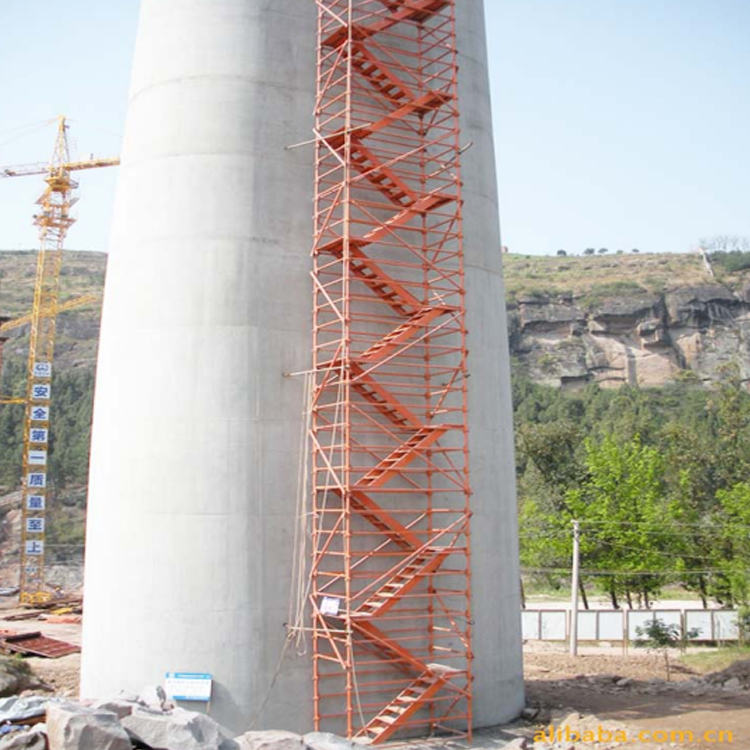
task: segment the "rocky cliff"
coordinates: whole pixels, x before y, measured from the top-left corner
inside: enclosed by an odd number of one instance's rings
[[[520,365],[535,382],[572,389],[592,382],[611,387],[627,384],[651,387],[686,378],[709,382],[718,378],[722,366],[736,361],[745,378],[750,380],[750,295],[737,292],[722,283],[707,282],[654,293],[634,287],[592,298],[585,294],[528,295],[520,294],[509,305],[511,351]]]
[[[745,378],[750,382],[750,252],[742,270],[716,262],[712,271],[697,255],[656,254],[553,257],[504,255],[511,348],[516,364],[536,382],[572,389],[593,381],[612,388],[624,383],[658,387],[680,378],[706,382],[715,380],[724,364],[737,361]],[[94,368],[101,310],[97,304],[64,313],[59,317],[56,356],[58,372]],[[32,307],[35,252],[0,252],[0,314],[12,317],[23,315]],[[106,256],[98,253],[65,252],[61,282],[61,301],[92,293],[101,294],[106,267]],[[16,377],[23,377],[28,344],[28,325],[11,330],[5,352],[6,368],[15,365]],[[144,267],[144,284],[154,283]]]

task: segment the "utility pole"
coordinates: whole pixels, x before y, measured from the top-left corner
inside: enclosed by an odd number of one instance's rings
[[[572,572],[571,595],[571,614],[570,637],[570,656],[578,656],[578,603],[579,581],[580,536],[580,522],[574,519],[573,524],[573,549]]]

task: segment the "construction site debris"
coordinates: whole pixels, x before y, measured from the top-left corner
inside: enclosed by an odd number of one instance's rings
[[[20,696],[13,696],[4,699],[0,699],[0,724],[30,724],[35,719],[40,719],[45,716],[47,705],[51,699],[46,697],[36,696],[18,697]]]
[[[5,616],[2,620],[9,621],[22,621],[26,620],[37,619],[42,614],[42,610],[36,610],[19,613],[12,615]]]
[[[80,652],[80,646],[44,636],[38,631],[27,633],[21,633],[3,636],[0,640],[0,647],[12,652],[50,658],[56,658],[67,655]]]
[[[83,600],[81,597],[70,597],[66,598],[60,598],[52,599],[46,602],[30,604],[22,604],[19,606],[35,610],[43,610],[41,611],[58,610],[64,608],[70,608],[70,611],[78,613],[82,612]]]
[[[56,615],[40,615],[39,619],[52,624],[80,624],[82,621],[82,616],[74,614],[60,615]]]
[[[116,714],[71,703],[49,703],[47,713],[47,734],[49,750],[129,750],[133,749],[127,733],[120,724]]]

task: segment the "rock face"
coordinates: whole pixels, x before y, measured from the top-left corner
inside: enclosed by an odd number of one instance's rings
[[[521,297],[510,310],[511,352],[535,382],[563,388],[577,388],[593,381],[608,388],[626,384],[655,388],[685,377],[708,383],[718,379],[722,366],[735,362],[740,366],[743,379],[750,379],[750,302],[718,283],[683,287],[659,295],[643,291],[593,301],[570,296],[550,297]]]

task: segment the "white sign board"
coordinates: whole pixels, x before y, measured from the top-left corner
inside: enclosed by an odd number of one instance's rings
[[[594,641],[598,639],[597,627],[598,613],[595,611],[582,611],[578,613],[578,639],[582,641]]]
[[[323,615],[334,616],[334,617],[339,615],[341,600],[334,597],[323,597],[320,608],[320,613]]]
[[[165,674],[165,683],[164,687],[168,698],[175,700],[209,702],[211,698],[212,684],[212,675],[205,673],[181,673],[173,672]]]
[[[598,639],[608,641],[619,641],[623,639],[624,628],[623,615],[622,611],[602,611],[598,613]]]
[[[26,503],[27,510],[45,510],[45,497],[42,495],[28,495],[27,498],[27,505]]]
[[[718,610],[713,612],[715,638],[718,640],[728,639],[729,640],[736,640],[739,638],[738,615],[737,611],[724,611]]]
[[[49,407],[41,406],[34,406],[31,413],[31,419],[35,421],[49,421],[49,414],[50,412]]]
[[[48,362],[36,362],[33,367],[33,373],[35,377],[46,378],[51,377],[52,371],[52,365]]]
[[[46,465],[47,461],[47,452],[39,450],[30,450],[28,454],[28,465]]]
[[[522,628],[523,638],[527,640],[536,640],[540,639],[540,615],[538,611],[530,610],[522,611]]]
[[[44,542],[40,540],[27,540],[25,544],[26,555],[42,556],[44,552]]]
[[[36,383],[32,385],[32,399],[36,401],[37,400],[49,400],[51,397],[51,386],[47,384]]]
[[[542,611],[541,620],[541,640],[557,640],[564,641],[567,637],[567,625],[568,613],[565,611]]]

